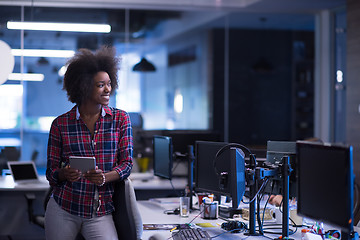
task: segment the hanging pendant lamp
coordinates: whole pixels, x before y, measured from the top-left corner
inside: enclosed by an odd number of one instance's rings
[[[143,57],[140,62],[134,65],[133,70],[133,71],[146,72],[151,72],[156,71],[156,69],[154,65],[146,59]]]

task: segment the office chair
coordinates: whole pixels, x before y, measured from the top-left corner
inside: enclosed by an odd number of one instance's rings
[[[126,180],[115,182],[114,185],[114,193],[113,198],[115,209],[113,213],[113,217],[115,226],[120,240],[124,239],[129,240],[137,240],[141,239],[143,228],[141,216],[137,206],[135,192],[131,182],[129,179],[124,179]],[[31,193],[26,193],[25,197],[27,201],[28,209],[29,221],[32,223],[44,228],[44,215],[35,215],[33,208],[33,203],[35,199],[35,194]],[[44,201],[44,209],[46,212],[46,207],[52,192],[52,188],[50,188],[46,193]],[[80,240],[84,239],[80,233],[76,239]]]
[[[42,228],[44,228],[44,222],[45,218],[44,215],[38,215],[34,214],[33,203],[36,198],[34,193],[25,193],[25,197],[27,202],[27,206],[28,212],[29,222],[39,226]],[[44,209],[44,211],[46,211],[47,203],[49,200],[52,193],[52,187],[49,187],[48,191],[46,192],[43,205]]]
[[[130,179],[126,179],[124,180],[115,182],[114,186],[113,203],[114,201],[115,210],[113,213],[113,217],[119,240],[123,239],[130,240],[137,240],[141,239],[143,230],[143,226],[141,216],[139,210],[137,206],[136,197],[134,189]]]
[[[1,156],[5,158],[8,161],[18,161],[20,158],[21,152],[19,148],[20,147],[13,147],[7,146],[2,149],[1,152]]]

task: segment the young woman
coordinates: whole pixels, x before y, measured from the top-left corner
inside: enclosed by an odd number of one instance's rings
[[[112,182],[124,179],[128,177],[132,168],[132,157],[133,149],[131,124],[129,116],[125,111],[107,106],[111,95],[118,86],[117,75],[119,60],[115,56],[115,49],[107,47],[103,47],[94,53],[86,49],[81,49],[74,57],[69,60],[67,69],[64,79],[64,87],[71,102],[76,103],[72,109],[56,118],[52,124],[49,136],[46,177],[54,191],[49,201],[45,216],[45,227],[46,239],[75,239],[79,232],[87,239],[118,239],[112,216],[114,206],[112,201],[113,187]],[[96,169],[83,173],[71,167],[69,160],[70,156],[96,157]]]

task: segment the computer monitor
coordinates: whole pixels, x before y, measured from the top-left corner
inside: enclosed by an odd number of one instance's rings
[[[187,146],[190,145],[194,146],[196,141],[210,141],[217,142],[222,141],[220,134],[213,131],[207,130],[164,130],[162,134],[163,135],[168,136],[172,138],[173,150],[174,153],[177,153],[186,154],[188,149]]]
[[[153,165],[154,175],[157,176],[167,179],[171,179],[172,177],[173,154],[172,151],[172,141],[171,137],[163,136],[154,136],[153,139]]]
[[[352,146],[335,145],[316,143],[305,142],[297,141],[297,163],[298,185],[297,212],[301,215],[316,220],[323,221],[331,225],[339,227],[348,235],[353,231],[353,203],[354,195],[353,193],[354,181],[352,151]],[[345,235],[342,239],[348,239]]]
[[[232,207],[237,209],[244,194],[245,190],[245,164],[244,155],[242,151],[236,148],[231,147],[225,151],[215,159],[217,152],[223,147],[228,145],[228,143],[222,142],[196,141],[195,146],[195,191],[203,191],[226,196],[230,196],[232,200]],[[221,173],[226,173],[225,175],[221,175]],[[227,175],[226,179],[222,178]]]
[[[290,164],[292,171],[290,174],[289,193],[289,197],[296,197],[297,192],[296,189],[296,184],[297,180],[296,173],[296,141],[268,141],[267,144],[266,162],[271,164],[274,166],[280,166],[282,163],[282,159],[285,155],[290,157]],[[280,175],[272,178],[272,184],[267,186],[263,192],[274,194],[284,194],[283,184],[283,180]]]

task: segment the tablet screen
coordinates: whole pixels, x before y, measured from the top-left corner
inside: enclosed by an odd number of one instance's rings
[[[73,168],[80,170],[82,173],[86,173],[87,171],[95,169],[96,165],[96,161],[95,157],[83,157],[75,156],[71,156],[69,157],[70,163],[70,167]]]

